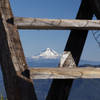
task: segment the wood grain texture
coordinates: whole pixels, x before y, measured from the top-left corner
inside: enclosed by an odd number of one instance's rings
[[[84,67],[80,68],[53,68],[47,67],[49,68],[30,68],[30,75],[31,79],[72,79],[83,78],[90,79],[93,78],[91,79],[96,78],[100,78],[100,68],[86,67],[82,68]]]
[[[70,68],[75,68],[76,66],[75,62],[70,51],[64,51],[64,52],[61,57],[60,62],[58,66],[61,68],[65,68],[63,67]]]
[[[61,19],[47,19],[33,18],[29,18],[15,17],[14,19],[14,23],[17,27],[19,29],[34,29],[49,30],[47,29],[52,30],[65,30],[69,29],[68,30],[72,29],[81,30],[79,29],[84,30],[100,30],[100,20],[78,20],[80,19],[75,20]]]
[[[7,99],[10,100],[36,100],[36,96],[35,94],[32,80],[29,77],[29,73],[27,63],[26,64],[24,53],[21,44],[19,36],[19,34],[15,25],[14,24],[13,15],[10,7],[9,0],[0,0],[0,61],[1,67],[3,74],[3,78],[7,95]]]

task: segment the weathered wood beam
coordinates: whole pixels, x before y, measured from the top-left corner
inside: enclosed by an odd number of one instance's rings
[[[64,52],[61,57],[60,62],[58,66],[58,67],[63,68],[64,67],[71,68],[75,68],[76,66],[75,62],[72,56],[70,51],[64,51]]]
[[[53,68],[47,67],[49,68],[30,68],[30,75],[31,79],[72,79],[83,78],[87,79],[100,78],[100,68],[87,67],[77,68]]]
[[[36,96],[34,91],[33,82],[29,77],[29,72],[27,64],[25,60],[24,52],[23,51],[20,40],[18,31],[13,23],[13,15],[10,7],[9,0],[0,0],[0,62],[3,75],[3,77],[5,88],[7,95],[7,100],[36,100]]]
[[[68,30],[73,29],[81,30],[79,29],[84,30],[100,30],[100,20],[75,20],[61,19],[47,19],[33,18],[29,18],[15,17],[14,19],[14,23],[17,27],[19,29],[34,29],[49,30],[47,29],[52,30],[65,30],[70,29]]]
[[[72,55],[72,57],[73,57],[76,64],[77,66],[80,59],[81,54],[84,46],[88,31],[86,29],[85,31],[81,30],[72,30],[68,39],[68,42],[67,43],[64,51],[70,51]],[[53,81],[51,87],[46,100],[68,100],[68,97],[72,86],[73,80],[74,79],[70,79],[62,80],[56,79],[54,80]],[[80,6],[80,8],[77,15],[76,19],[90,19],[91,21],[93,14],[93,13],[91,9],[91,7],[87,0],[82,0],[82,2]]]

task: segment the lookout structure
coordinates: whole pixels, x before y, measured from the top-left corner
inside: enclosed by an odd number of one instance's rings
[[[78,13],[76,17],[77,20],[57,19],[49,19],[29,18],[24,18],[14,17],[10,6],[9,0],[0,0],[0,62],[3,75],[4,82],[8,100],[37,100],[32,79],[54,79],[53,81],[47,97],[46,100],[68,100],[68,98],[73,81],[73,79],[80,78],[100,78],[100,68],[94,68],[90,67],[84,68],[79,68],[77,67],[79,62],[82,51],[87,37],[88,31],[89,30],[100,30],[100,20],[95,20],[91,20],[94,14],[97,18],[98,19],[100,18],[100,0],[82,0]],[[65,30],[70,29],[71,31],[66,45],[64,51],[64,55],[66,55],[66,57],[63,63],[61,65],[61,62],[58,68],[28,68],[23,51],[23,49],[20,41],[19,34],[17,29],[42,29],[40,30],[46,29],[61,30]]]

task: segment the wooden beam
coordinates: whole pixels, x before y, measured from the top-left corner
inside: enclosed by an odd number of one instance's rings
[[[47,19],[33,18],[29,18],[15,17],[14,19],[14,23],[17,27],[19,29],[34,29],[49,30],[47,29],[52,30],[65,30],[69,29],[68,30],[72,29],[81,30],[79,29],[84,30],[100,30],[100,20],[75,20],[61,19]]]
[[[10,100],[36,100],[36,96],[34,91],[33,82],[29,77],[29,73],[27,63],[26,64],[24,53],[21,44],[18,31],[17,31],[16,27],[13,23],[13,15],[10,7],[9,0],[0,0],[0,62],[3,75],[3,77],[5,88],[7,95],[7,99]]]
[[[31,79],[75,79],[80,78],[91,79],[95,78],[93,79],[97,78],[100,78],[100,68],[87,67],[77,68],[52,68],[48,67],[50,68],[30,68],[30,75]]]
[[[68,42],[67,43],[64,51],[70,51],[72,55],[72,57],[73,57],[76,64],[77,66],[78,64],[78,63],[80,59],[80,58],[84,45],[87,35],[88,31],[86,30],[87,31],[79,30],[72,30],[68,39]],[[46,100],[68,100],[69,94],[72,86],[73,80],[73,79],[60,80],[54,79],[56,80],[53,80],[51,87]],[[89,3],[87,2],[90,0],[86,1],[87,0],[82,0],[82,2],[80,6],[80,8],[77,15],[76,19],[92,19],[93,13],[91,9],[91,7]]]
[[[63,67],[70,68],[75,68],[76,66],[75,62],[72,56],[70,51],[64,51],[64,52],[61,57],[60,62],[58,66],[58,67],[63,68]]]

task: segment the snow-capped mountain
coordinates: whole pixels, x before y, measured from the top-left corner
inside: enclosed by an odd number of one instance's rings
[[[36,56],[32,56],[33,59],[43,58],[46,59],[55,59],[59,57],[59,54],[55,51],[52,49],[48,48],[46,49],[40,53],[40,54]]]

